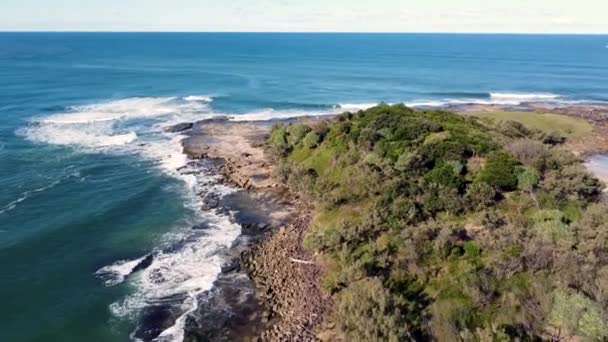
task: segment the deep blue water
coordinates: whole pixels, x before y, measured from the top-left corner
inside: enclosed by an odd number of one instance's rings
[[[290,115],[334,113],[337,105],[350,110],[381,101],[420,104],[472,102],[516,104],[521,101],[608,101],[608,36],[470,35],[408,34],[253,34],[27,33],[0,33],[0,304],[0,341],[127,341],[136,324],[139,310],[157,296],[166,295],[169,288],[198,293],[211,286],[217,266],[209,255],[164,255],[155,267],[163,276],[157,284],[144,276],[121,280],[121,260],[134,260],[184,237],[185,228],[202,217],[191,194],[192,180],[174,171],[185,162],[179,152],[179,138],[162,132],[164,125],[221,114],[238,115],[253,119]],[[228,245],[238,230],[218,218],[216,242]],[[108,284],[94,274],[107,265],[118,271]]]

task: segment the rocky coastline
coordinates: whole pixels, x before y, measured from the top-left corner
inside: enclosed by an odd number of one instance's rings
[[[220,208],[232,212],[235,220],[243,227],[243,235],[232,250],[229,265],[217,281],[214,292],[188,325],[187,341],[213,340],[276,341],[319,341],[329,328],[328,315],[331,304],[330,296],[320,290],[320,281],[323,271],[321,264],[314,255],[303,248],[302,241],[309,224],[311,208],[307,203],[273,177],[274,165],[265,152],[262,143],[266,139],[268,130],[277,121],[245,122],[233,122],[223,117],[169,128],[173,132],[179,132],[187,136],[182,142],[184,153],[192,160],[213,160],[226,183],[242,190],[221,199],[203,198],[206,209]],[[212,308],[224,307],[223,312],[216,312]],[[205,328],[212,324],[216,329]]]
[[[206,209],[220,208],[233,212],[235,220],[243,227],[243,235],[230,253],[228,265],[216,283],[216,287],[206,300],[210,303],[203,306],[188,325],[186,341],[218,340],[271,341],[307,341],[338,340],[330,320],[331,297],[319,288],[324,266],[316,256],[302,247],[302,240],[311,220],[312,206],[273,177],[274,164],[263,148],[270,128],[279,120],[248,122],[232,121],[225,116],[193,123],[185,123],[169,128],[170,132],[186,135],[182,143],[184,152],[192,161],[203,160],[214,161],[225,183],[242,190],[221,200],[213,197],[204,198]],[[587,120],[595,127],[593,136],[567,142],[565,148],[584,157],[597,153],[608,153],[608,106],[575,106],[553,107],[537,104],[529,104],[515,108],[506,106],[474,105],[443,108],[463,112],[502,110],[539,111],[563,114]],[[320,120],[317,118],[300,118],[299,120]]]

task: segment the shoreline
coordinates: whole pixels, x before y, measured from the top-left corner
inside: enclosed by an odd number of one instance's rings
[[[321,262],[301,245],[310,220],[311,208],[287,188],[273,177],[274,166],[261,145],[273,123],[301,120],[330,120],[329,116],[305,117],[259,121],[232,121],[228,118],[216,118],[174,126],[187,137],[182,141],[184,153],[192,160],[214,160],[219,164],[218,171],[228,184],[242,190],[239,198],[214,204],[242,214],[235,217],[236,221],[243,226],[243,235],[232,249],[230,266],[216,281],[214,289],[232,311],[222,323],[220,340],[260,340],[264,341],[287,340],[328,340],[335,339],[329,319],[331,298],[320,290],[320,280],[323,273]],[[511,110],[560,114],[580,118],[592,124],[594,129],[593,137],[583,137],[567,142],[563,147],[584,158],[595,154],[608,152],[608,139],[602,139],[603,132],[608,132],[608,105],[600,109],[577,106],[564,108],[547,108],[537,103],[524,108],[489,105],[473,105],[443,108],[450,111],[469,112]],[[196,341],[198,337],[207,337],[203,323],[187,325],[185,341]],[[207,312],[197,312],[198,318],[202,316],[217,324]],[[591,121],[588,113],[601,113]]]
[[[223,295],[217,296],[232,312],[223,322],[220,334],[213,337],[220,340],[254,340],[271,341],[287,339],[301,341],[317,340],[317,330],[326,320],[331,301],[330,296],[322,293],[319,280],[323,271],[316,257],[302,248],[302,238],[309,225],[311,208],[295,194],[274,179],[273,172],[274,166],[261,146],[268,131],[277,120],[253,122],[235,122],[220,118],[185,125],[187,138],[182,141],[184,152],[192,160],[205,159],[218,161],[218,171],[229,185],[242,189],[236,196],[229,196],[212,205],[234,213],[234,220],[243,226],[243,236],[232,249],[232,266],[221,274],[215,285],[215,291]],[[194,341],[198,337],[207,338],[211,337],[202,322],[187,328],[187,336]],[[239,277],[239,285],[228,281],[235,274],[242,275],[246,274],[249,281]],[[207,303],[198,310],[206,311]],[[209,312],[200,312],[204,316],[208,316]],[[238,298],[227,299],[226,295]]]

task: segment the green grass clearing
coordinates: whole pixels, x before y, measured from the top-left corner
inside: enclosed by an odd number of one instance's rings
[[[461,113],[466,116],[475,116],[485,120],[508,121],[516,121],[521,123],[530,128],[538,129],[548,133],[557,131],[567,138],[574,138],[584,136],[592,133],[593,129],[592,125],[585,120],[564,115],[547,113],[525,112],[491,111],[486,112],[481,112]]]

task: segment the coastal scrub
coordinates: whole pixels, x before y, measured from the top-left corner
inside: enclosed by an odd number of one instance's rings
[[[391,341],[411,340],[466,341],[558,339],[567,336],[588,340],[601,340],[605,335],[608,306],[608,212],[600,201],[602,184],[586,172],[578,159],[558,147],[563,140],[510,121],[493,122],[437,110],[414,110],[402,105],[381,104],[368,110],[343,114],[328,121],[279,125],[272,129],[267,145],[278,163],[277,172],[280,178],[315,204],[314,219],[305,239],[305,246],[321,255],[326,270],[322,286],[336,301],[334,318],[340,333],[348,340]],[[573,305],[581,314],[576,322],[565,318],[564,308]]]

